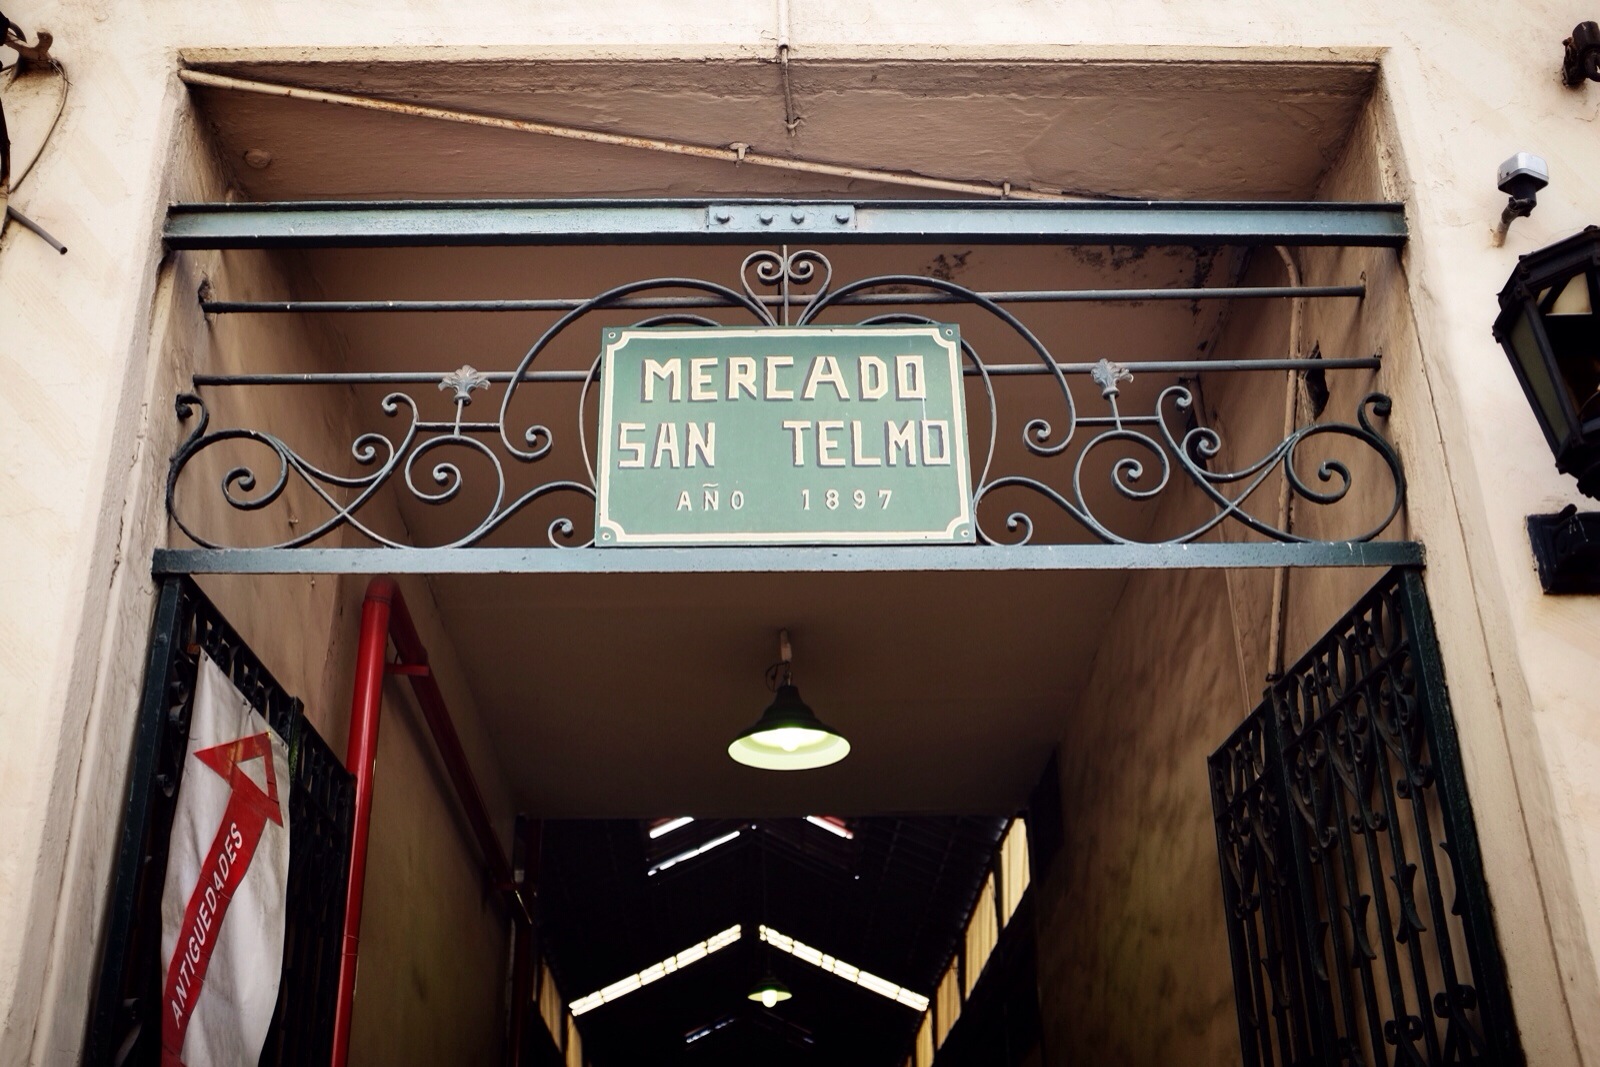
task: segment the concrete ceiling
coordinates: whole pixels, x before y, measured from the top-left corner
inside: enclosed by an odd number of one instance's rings
[[[531,810],[547,816],[774,815],[1013,811],[1024,802],[1060,731],[1060,718],[1084,683],[1103,620],[1120,594],[1123,575],[964,574],[535,577],[435,577],[434,590],[517,794]],[[778,774],[744,767],[727,758],[726,746],[770,701],[762,673],[777,657],[777,630],[788,626],[795,646],[795,678],[807,703],[852,741],[852,755],[840,764],[801,774]]]
[[[1125,574],[949,574],[435,577],[432,588],[520,804],[545,817],[1010,812],[1024,802],[1084,684]],[[1372,80],[1371,67],[1327,64],[799,63],[794,71],[802,134],[786,142],[776,71],[769,63],[656,63],[234,65],[229,73],[718,145],[736,140],[852,164],[1142,196],[1260,198],[1307,196],[1338,149]],[[221,91],[196,94],[247,198],[752,193],[883,196],[896,190]],[[251,297],[404,298],[585,297],[638,277],[695,276],[735,285],[745,248],[326,250],[292,260],[293,291]],[[979,289],[1232,285],[1243,263],[1237,250],[953,247],[831,249],[838,283],[885,272],[936,275]],[[554,318],[552,314],[349,315],[326,318],[348,370],[510,370]],[[1166,301],[1141,304],[1040,304],[1015,309],[1061,361],[1205,358],[1225,306]],[[800,775],[765,774],[730,762],[725,744],[759,714],[780,626],[794,633],[797,677],[807,702],[852,739],[853,755],[841,765]],[[999,382],[995,472],[1035,473],[1061,486],[1069,476],[1025,455],[1020,436],[1028,418],[1066,419],[1045,378]],[[526,420],[547,423],[557,442],[547,461],[514,473],[514,486],[582,476],[575,385],[528,387]],[[468,487],[449,509],[398,500],[408,535],[424,545],[457,537],[482,515],[485,471],[463,464]],[[1009,329],[967,307],[918,310],[958,323],[990,363],[1034,359]],[[642,312],[592,314],[539,359],[539,369],[587,369],[603,326],[637,321]],[[593,504],[572,495],[506,525],[489,543],[542,545],[550,519],[571,514],[586,538]],[[1088,472],[1096,506],[1115,529],[1158,536],[1150,512],[1109,491],[1109,469]],[[1167,377],[1139,374],[1122,396],[1124,411],[1147,410]],[[1038,540],[1086,540],[1086,536],[1039,506]],[[967,393],[980,465],[988,401],[975,382]],[[1084,377],[1074,380],[1080,416],[1107,413],[1097,391]],[[447,416],[445,400],[427,386],[410,389],[435,417]],[[381,389],[354,395],[375,429]],[[498,385],[470,414],[491,419],[501,396]],[[998,534],[1016,498],[999,501],[988,525]],[[249,148],[272,154],[264,170],[239,163]],[[829,321],[856,321],[859,309],[842,309]]]
[[[780,70],[768,61],[673,61],[236,63],[207,65],[231,76],[714,146],[743,142],[763,152],[936,176],[1135,198],[1276,199],[1307,197],[1337,153],[1375,79],[1375,65],[1360,63],[1033,62],[801,60],[789,66],[799,130],[787,135]],[[196,89],[195,94],[243,193],[249,199],[559,195],[693,196],[714,193],[875,196],[916,194],[905,189],[275,98],[228,90]],[[270,153],[271,163],[260,170],[242,162],[250,149]]]

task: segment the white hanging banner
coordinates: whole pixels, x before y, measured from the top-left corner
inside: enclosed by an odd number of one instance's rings
[[[191,716],[189,743],[172,833],[162,903],[162,958],[165,964],[162,1006],[162,1067],[253,1067],[258,1061],[277,1001],[284,942],[289,851],[287,746],[210,658],[202,654]]]

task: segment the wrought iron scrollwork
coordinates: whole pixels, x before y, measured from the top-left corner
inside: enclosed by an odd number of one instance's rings
[[[592,502],[597,490],[588,417],[589,392],[599,376],[599,358],[581,378],[577,415],[577,445],[586,478],[559,477],[515,492],[508,472],[544,462],[557,443],[548,419],[523,414],[523,398],[543,398],[536,361],[575,324],[596,313],[622,310],[638,296],[688,292],[760,325],[810,325],[869,290],[931,294],[979,309],[1002,325],[1031,355],[1027,367],[1006,366],[1048,378],[1049,388],[1034,401],[1048,406],[1025,417],[1019,432],[1026,456],[1060,464],[996,474],[999,413],[991,364],[964,338],[963,365],[988,413],[988,441],[970,441],[974,463],[973,508],[980,542],[1015,546],[1033,541],[1039,524],[1027,506],[979,506],[995,498],[1032,499],[1106,543],[1152,543],[1121,530],[1095,509],[1105,495],[1097,465],[1107,463],[1109,488],[1131,502],[1155,502],[1177,482],[1199,491],[1211,509],[1206,518],[1160,543],[1188,543],[1230,523],[1284,543],[1312,540],[1248,510],[1253,497],[1280,474],[1294,498],[1320,507],[1345,501],[1355,480],[1350,465],[1335,457],[1305,457],[1312,448],[1339,440],[1373,455],[1390,484],[1378,494],[1388,505],[1372,525],[1319,539],[1366,542],[1384,531],[1403,506],[1405,482],[1397,454],[1373,421],[1389,414],[1390,399],[1374,392],[1359,403],[1354,423],[1317,423],[1298,427],[1263,456],[1236,469],[1212,470],[1226,449],[1217,429],[1199,424],[1196,395],[1182,380],[1161,390],[1151,412],[1127,413],[1118,398],[1138,367],[1102,360],[1089,371],[1106,413],[1083,416],[1065,369],[1031,328],[996,301],[951,280],[913,275],[869,276],[834,288],[834,266],[820,251],[784,249],[753,251],[741,264],[738,289],[702,279],[669,277],[636,281],[605,291],[567,312],[541,335],[510,373],[486,374],[468,365],[430,379],[440,391],[453,393],[454,419],[424,419],[417,399],[405,391],[388,392],[379,405],[393,429],[360,433],[349,446],[354,474],[317,464],[276,434],[249,428],[211,429],[207,404],[194,392],[177,397],[177,414],[196,423],[172,459],[167,484],[168,509],[178,527],[201,547],[221,547],[179,509],[179,478],[196,458],[228,442],[265,447],[270,457],[262,470],[243,464],[230,466],[221,477],[221,500],[236,511],[257,511],[282,500],[294,483],[319,501],[323,517],[266,548],[290,548],[313,544],[341,529],[379,546],[411,547],[362,516],[376,494],[392,483],[414,502],[438,507],[461,499],[467,459],[488,469],[492,491],[471,529],[435,548],[476,545],[534,503],[547,497]],[[590,547],[576,512],[565,506],[545,531],[549,546]],[[504,384],[496,418],[477,422],[464,417],[475,396]],[[634,325],[725,325],[717,319],[684,311],[645,318]],[[929,324],[937,320],[906,310],[866,317],[861,324]]]
[[[259,1063],[276,1065],[328,1062],[333,1038],[333,996],[341,958],[346,879],[354,815],[354,778],[304,715],[302,702],[284,689],[228,621],[190,579],[168,577],[160,583],[146,676],[135,729],[135,744],[96,995],[83,1062],[94,1067],[159,1062],[162,1006],[162,900],[169,845],[188,753],[191,712],[201,654],[215,662],[244,697],[288,743],[291,780],[288,790],[290,853],[285,903],[285,949],[277,1003]]]
[[[1477,849],[1476,836],[1419,574],[1394,571],[1268,692],[1266,700],[1209,760],[1245,1063],[1514,1064],[1521,1059]]]

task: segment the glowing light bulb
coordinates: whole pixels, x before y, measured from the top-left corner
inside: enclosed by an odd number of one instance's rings
[[[763,713],[757,724],[736,738],[728,747],[729,757],[748,766],[772,770],[800,770],[831,765],[848,756],[851,747],[847,740],[818,721],[810,709],[800,700],[798,691],[792,684],[780,685],[772,703]]]
[[[787,753],[793,753],[807,747],[818,744],[829,736],[825,731],[801,727],[782,727],[756,733],[752,739],[766,746],[778,748]]]
[[[778,1001],[777,990],[770,988],[762,990],[761,997],[761,1001],[764,1007],[770,1009],[774,1007]]]

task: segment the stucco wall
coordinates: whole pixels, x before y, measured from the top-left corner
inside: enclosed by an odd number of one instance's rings
[[[385,682],[350,1056],[353,1064],[429,1064],[449,1061],[492,1062],[498,1057],[509,922],[486,887],[482,861],[414,697],[402,678]],[[284,685],[306,701],[308,717],[338,753],[345,752],[364,579],[358,576],[260,577],[212,576],[201,584]],[[182,371],[342,369],[342,340],[332,324],[292,318],[205,318],[192,297],[194,270],[227,290],[261,295],[285,287],[298,262],[290,255],[176,257],[166,267],[183,275],[166,318],[161,361]],[[272,424],[294,439],[307,441],[316,459],[337,457],[355,436],[350,396],[304,390],[206,390],[214,426]],[[425,578],[402,581],[402,588],[503,841],[509,842],[514,806]],[[246,446],[186,475],[178,491],[193,500],[183,511],[198,531],[250,529],[249,519],[222,503],[213,490],[221,471],[240,462],[252,462],[265,489],[276,463],[264,448]],[[319,513],[314,500],[292,490],[266,514],[280,520],[282,536]],[[152,427],[152,457],[169,453],[173,428]],[[381,514],[374,521],[397,525],[399,516]]]
[[[1586,865],[1588,825],[1562,802],[1562,776],[1548,767],[1549,711],[1519,714],[1514,694],[1522,679],[1515,660],[1501,666],[1494,655],[1494,632],[1506,623],[1493,597],[1492,561],[1461,500],[1475,454],[1451,429],[1459,412],[1441,397],[1458,366],[1426,341],[1416,287],[1421,230],[1415,205],[1409,213],[1415,240],[1402,256],[1364,249],[1302,250],[1296,255],[1304,283],[1333,284],[1364,278],[1368,294],[1358,307],[1335,301],[1309,301],[1301,328],[1302,352],[1318,347],[1324,356],[1382,354],[1384,367],[1371,377],[1329,374],[1332,392],[1325,418],[1349,419],[1362,393],[1375,388],[1396,400],[1385,429],[1402,456],[1408,481],[1407,509],[1395,531],[1427,546],[1429,595],[1446,658],[1446,674],[1495,906],[1497,928],[1513,985],[1518,1021],[1531,1062],[1556,1062],[1582,1052],[1592,1038],[1581,1023],[1599,998],[1584,911],[1592,899]],[[1403,138],[1393,79],[1387,75],[1318,193],[1329,200],[1407,199],[1421,164]],[[1283,656],[1290,664],[1355,597],[1369,577],[1358,572],[1300,571],[1288,576]],[[1282,342],[1290,335],[1285,307],[1236,316],[1229,328]],[[1266,660],[1270,635],[1245,635],[1241,658],[1253,683],[1277,665]],[[1237,604],[1269,596],[1266,574],[1230,576]],[[1321,508],[1296,506],[1296,532],[1332,537]],[[1525,538],[1514,558],[1500,562],[1519,582],[1532,574]],[[1561,971],[1568,976],[1564,992],[1549,996],[1530,976]],[[1492,494],[1499,507],[1537,509],[1531,503],[1510,503],[1514,487],[1508,480]],[[1514,451],[1501,423],[1486,451],[1497,458]],[[1230,398],[1236,412],[1269,405],[1269,396]],[[1591,668],[1593,650],[1567,663],[1566,670]],[[1493,315],[1493,297],[1487,294],[1479,319]],[[1576,895],[1549,891],[1558,885],[1577,888]],[[1577,1043],[1567,1036],[1577,1021]]]
[[[1217,872],[1215,837],[1210,832],[1205,758],[1241,717],[1246,706],[1230,641],[1204,638],[1232,632],[1224,574],[1194,571],[1139,575],[1128,583],[1077,716],[1065,725],[1060,752],[1064,838],[1048,879],[1035,884],[1043,1048],[1049,1063],[1100,1062],[1125,1064],[1228,1063],[1238,1059],[1238,1041]]]
[[[1060,749],[1065,846],[1050,878],[1038,885],[1041,1001],[1047,1052],[1063,1063],[1087,1056],[1129,1063],[1236,1061],[1238,1043],[1204,760],[1260,699],[1269,674],[1289,666],[1376,580],[1377,571],[1353,570],[1242,570],[1210,575],[1135,575],[1128,584],[1080,707],[1066,724]],[[1442,447],[1408,297],[1404,257],[1380,249],[1298,249],[1291,254],[1301,282],[1313,285],[1366,284],[1362,300],[1308,300],[1297,309],[1287,301],[1237,301],[1231,306],[1211,348],[1217,358],[1277,358],[1290,353],[1335,358],[1382,354],[1381,370],[1327,373],[1328,399],[1319,421],[1354,422],[1358,402],[1375,390],[1394,399],[1393,414],[1376,425],[1396,444],[1411,482],[1410,504],[1384,536],[1418,538],[1429,546],[1428,584],[1442,639],[1466,648],[1477,639],[1476,614],[1449,494],[1449,456]],[[1460,656],[1449,664],[1450,685],[1493,889],[1497,928],[1514,982],[1525,995],[1528,975],[1555,970],[1553,946],[1527,924],[1538,906],[1541,872],[1526,839],[1526,806],[1550,803],[1521,782],[1488,697],[1495,688],[1482,660]],[[1282,436],[1286,379],[1278,374],[1201,375],[1203,422],[1218,429],[1225,447],[1213,469],[1239,469],[1271,449]],[[1392,483],[1374,456],[1315,436],[1302,447],[1297,468],[1314,489],[1317,465],[1326,457],[1348,462],[1353,476],[1348,500],[1330,508],[1295,499],[1289,516],[1295,534],[1335,540],[1386,511]],[[1387,93],[1381,84],[1318,191],[1329,200],[1399,199],[1404,185]],[[1530,1063],[1561,1062],[1573,1053],[1569,1007],[1563,1000],[1522,995],[1516,1005]],[[1262,248],[1249,261],[1240,284],[1273,285],[1293,281],[1279,254]],[[1252,511],[1277,523],[1277,481],[1262,487]],[[1296,384],[1297,425],[1312,421],[1311,398]],[[1559,852],[1543,858],[1555,877],[1571,877]],[[1172,529],[1186,528],[1198,517],[1178,507]],[[1228,539],[1262,539],[1227,528]],[[1284,615],[1276,636],[1275,597]]]
[[[1237,1062],[1240,1053],[1205,760],[1260,700],[1273,650],[1275,571],[1139,573],[1130,578],[1102,643],[1080,704],[1064,721],[1059,752],[1064,843],[1046,878],[1036,883],[1040,1004],[1048,1062],[1100,1061],[1133,1064]],[[1283,436],[1284,374],[1202,374],[1194,388],[1204,424],[1218,429],[1224,447],[1211,469],[1239,470],[1269,452]],[[1290,662],[1377,578],[1372,570],[1288,573],[1286,659]],[[1286,301],[1235,301],[1208,347],[1217,359],[1281,358],[1291,351],[1294,310]],[[1338,506],[1344,526],[1301,503],[1294,530],[1355,530],[1387,510],[1392,484],[1374,464],[1355,462],[1351,498]],[[1365,316],[1364,304],[1330,300],[1328,308],[1302,308],[1304,350],[1321,341],[1327,356],[1367,355],[1374,349],[1332,347],[1322,337],[1331,319],[1348,331]],[[1378,383],[1371,371],[1329,374],[1333,395],[1325,418],[1353,421],[1355,403]],[[1178,493],[1164,507],[1156,527],[1174,532],[1193,528],[1209,513],[1201,500]],[[1272,249],[1261,249],[1245,267],[1240,285],[1285,284],[1285,266]],[[1276,476],[1252,496],[1249,510],[1274,526],[1280,522]],[[1391,273],[1367,279],[1374,304],[1399,287]],[[1312,441],[1297,466],[1310,479],[1325,454]],[[1218,532],[1230,540],[1262,540],[1232,523]],[[1309,588],[1305,576],[1327,573],[1319,588]],[[1360,268],[1339,275],[1345,284],[1359,276]],[[1405,535],[1404,515],[1389,536]]]
[[[1522,517],[1578,500],[1570,480],[1559,476],[1489,329],[1495,293],[1522,253],[1593,222],[1600,144],[1592,135],[1600,89],[1563,90],[1556,75],[1561,37],[1593,11],[1575,2],[1271,4],[1253,0],[1177,4],[1143,0],[1100,6],[1006,0],[975,10],[948,0],[824,0],[794,7],[794,60],[829,54],[936,59],[946,55],[1102,58],[1379,56],[1393,115],[1394,146],[1407,167],[1393,193],[1408,198],[1413,238],[1400,266],[1418,341],[1411,404],[1430,400],[1431,419],[1403,411],[1396,424],[1428,449],[1408,449],[1414,530],[1427,540],[1433,592],[1475,797],[1521,813],[1484,832],[1497,902],[1517,917],[1518,938],[1508,946],[1525,1033],[1534,1014],[1542,1063],[1600,1059],[1594,945],[1600,938],[1600,730],[1591,708],[1600,684],[1600,602],[1541,595],[1529,557]],[[0,357],[7,369],[0,426],[0,541],[10,561],[0,584],[0,758],[0,894],[9,920],[0,927],[0,1062],[62,1062],[76,1046],[126,752],[115,719],[131,707],[149,607],[144,561],[161,532],[147,487],[151,427],[164,428],[177,377],[151,351],[152,320],[170,301],[157,291],[161,204],[182,193],[173,159],[185,146],[183,93],[172,74],[184,49],[276,49],[285,56],[379,47],[433,63],[464,55],[643,54],[660,48],[690,54],[769,54],[777,31],[768,7],[711,0],[661,9],[626,0],[568,0],[526,8],[480,0],[334,5],[249,0],[205,11],[167,1],[21,2],[7,5],[12,20],[53,30],[74,85],[60,128],[16,203],[73,248],[62,258],[14,225],[0,239]],[[1504,249],[1488,239],[1504,198],[1492,188],[1495,163],[1522,147],[1547,156],[1555,178],[1533,218],[1517,223]],[[1173,148],[1204,164],[1204,144]]]
[[[457,1053],[490,1062],[498,1050],[508,922],[484,888],[480,860],[409,690],[392,678],[386,687],[351,1054],[353,1063],[437,1063]],[[282,287],[292,257],[173,257],[158,271],[154,294],[150,371],[154,402],[117,489],[124,515],[123,552],[142,561],[167,535],[160,506],[167,457],[191,427],[172,418],[170,401],[193,373],[252,367],[290,371],[341,367],[340,339],[327,325],[299,320],[207,320],[193,296],[204,279],[260,295]],[[281,683],[305,702],[308,716],[337,753],[345,750],[363,579],[333,576],[263,579],[217,576],[201,585]],[[75,814],[73,858],[89,865],[66,876],[57,917],[102,915],[123,797],[136,687],[153,603],[146,564],[117,569],[109,600],[114,612],[104,656],[107,685],[116,698],[98,703],[84,730],[86,807]],[[96,921],[62,922],[44,946],[50,957],[38,970],[59,980],[58,995],[44,1001],[34,1042],[40,1062],[68,1062],[81,1037],[96,948]],[[424,580],[403,587],[498,825],[508,840],[513,808]],[[210,397],[213,426],[267,422],[295,428],[334,449],[352,437],[345,397],[258,389]],[[174,197],[226,198],[228,192],[202,133],[180,120],[168,180]],[[188,513],[202,531],[238,525],[239,514],[198,491]],[[283,522],[314,512],[293,490],[273,513]],[[276,463],[260,448],[228,458],[257,464],[265,488]],[[219,470],[208,470],[204,480],[213,487]]]

